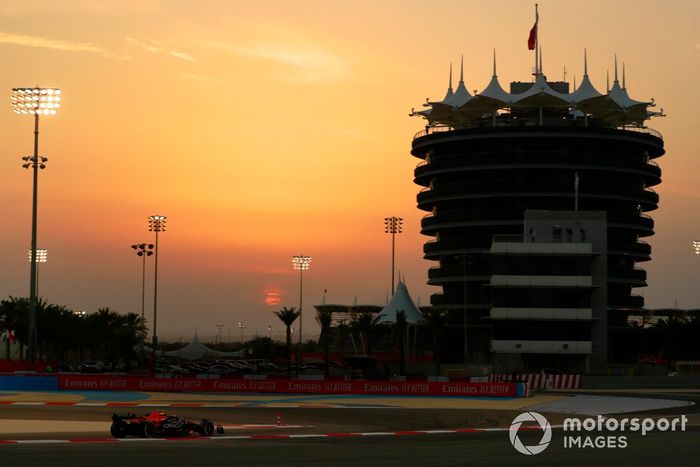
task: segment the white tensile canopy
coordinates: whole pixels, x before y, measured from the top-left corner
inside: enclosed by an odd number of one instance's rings
[[[523,111],[540,108],[559,113],[566,113],[589,115],[602,121],[611,126],[630,125],[642,126],[648,118],[655,116],[663,116],[663,112],[652,112],[647,109],[656,105],[652,102],[636,101],[629,96],[625,85],[624,66],[622,84],[617,80],[617,59],[615,59],[615,80],[613,86],[604,94],[600,93],[591,83],[588,75],[587,58],[584,54],[584,76],[580,86],[571,93],[560,93],[551,88],[540,67],[536,73],[532,86],[524,93],[512,94],[504,90],[498,81],[494,53],[494,67],[492,79],[484,90],[473,95],[468,92],[463,80],[463,65],[460,74],[460,80],[457,88],[453,93],[450,67],[450,84],[444,100],[425,104],[429,108],[421,111],[413,111],[410,115],[424,117],[430,125],[443,125],[455,127],[468,127],[470,122],[492,115],[494,119],[500,109]]]
[[[192,337],[192,341],[182,348],[178,350],[162,352],[162,355],[170,357],[177,357],[189,360],[196,360],[205,357],[245,357],[246,349],[234,352],[223,352],[212,349],[199,341],[197,334]]]
[[[407,324],[414,325],[424,320],[422,314],[411,298],[404,282],[400,278],[395,291],[395,292],[388,304],[382,310],[379,314],[377,324],[392,324],[396,323],[396,318],[398,311],[404,310],[406,317]]]

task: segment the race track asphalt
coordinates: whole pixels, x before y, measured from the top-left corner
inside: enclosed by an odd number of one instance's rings
[[[564,449],[561,444],[553,444],[544,452],[535,456],[525,456],[514,451],[508,440],[507,433],[452,434],[391,437],[273,440],[250,440],[194,441],[151,443],[124,443],[52,445],[18,445],[2,447],[1,455],[4,465],[64,466],[178,466],[182,465],[203,466],[225,466],[232,465],[255,466],[446,466],[470,465],[491,466],[517,465],[620,466],[700,466],[700,431],[694,430],[672,436],[667,433],[647,434],[644,440],[633,440],[626,449],[594,449],[580,450]]]
[[[87,431],[35,432],[1,434],[0,439],[22,440],[22,443],[0,444],[1,465],[56,466],[122,466],[126,465],[173,466],[185,465],[208,466],[242,465],[249,466],[438,466],[471,465],[498,466],[508,465],[655,466],[700,466],[700,410],[696,404],[654,410],[644,410],[618,415],[629,417],[638,415],[651,417],[687,415],[690,421],[686,431],[638,433],[627,433],[627,448],[564,448],[562,428],[554,428],[552,441],[543,453],[529,456],[518,453],[511,444],[508,431],[417,434],[415,430],[433,430],[463,428],[508,427],[515,416],[523,412],[525,408],[499,410],[495,409],[376,407],[335,408],[233,407],[187,407],[167,408],[168,412],[195,419],[208,418],[227,426],[226,437],[208,439],[115,441],[108,439],[109,417],[115,411],[145,412],[153,408],[126,407],[39,405],[0,405],[0,423],[11,424],[13,420],[59,420],[104,423],[104,432],[98,426]],[[261,437],[257,439],[227,438],[232,435],[317,435],[326,433],[363,433],[369,435],[278,439]],[[525,445],[536,445],[542,437],[541,430],[519,432],[519,437]],[[676,394],[670,399],[700,403],[700,392],[692,391],[685,394]],[[553,426],[560,424],[567,414],[542,412]],[[650,394],[624,396],[663,398],[663,394]],[[593,431],[590,435],[594,437],[610,434]],[[279,416],[281,427],[275,426]],[[47,442],[60,439],[61,443]]]

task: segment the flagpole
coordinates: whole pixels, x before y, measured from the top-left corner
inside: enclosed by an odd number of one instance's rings
[[[536,10],[536,16],[535,31],[536,29],[535,38],[535,59],[536,71],[536,75],[540,75],[540,65],[538,57],[539,53],[539,42],[538,38],[539,34],[539,27],[538,23],[539,19],[538,12],[538,3],[535,4]]]

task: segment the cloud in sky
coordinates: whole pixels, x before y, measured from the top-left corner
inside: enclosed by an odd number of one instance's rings
[[[285,74],[283,78],[288,80],[315,83],[333,81],[342,81],[348,78],[349,72],[346,60],[319,48],[306,45],[296,45],[278,42],[261,42],[249,47],[240,47],[219,43],[209,43],[210,46],[241,55],[245,55],[275,62],[292,67],[293,72]]]
[[[157,41],[150,40],[146,42],[140,41],[134,38],[128,36],[123,39],[134,46],[137,46],[153,54],[165,54],[182,60],[191,61],[197,61],[194,57],[187,53],[168,49],[162,46]]]
[[[39,48],[44,48],[72,52],[84,52],[97,53],[114,58],[128,58],[114,53],[102,47],[89,43],[66,41],[68,40],[55,39],[37,36],[15,34],[0,32],[0,43]]]

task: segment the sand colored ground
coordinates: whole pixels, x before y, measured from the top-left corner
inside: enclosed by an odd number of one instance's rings
[[[0,419],[0,434],[29,433],[47,433],[70,432],[94,432],[109,433],[111,421],[80,421],[58,420],[28,420],[6,419]]]
[[[46,403],[105,403],[148,404],[203,403],[210,406],[227,406],[240,404],[283,407],[300,406],[386,407],[407,408],[516,410],[526,407],[567,398],[563,395],[536,395],[525,398],[502,399],[490,398],[475,399],[456,397],[429,397],[353,396],[274,394],[240,394],[164,393],[129,393],[130,398],[110,398],[114,393],[102,393],[33,392],[29,391],[15,392],[0,392],[0,403],[7,402],[35,403],[38,405]]]

